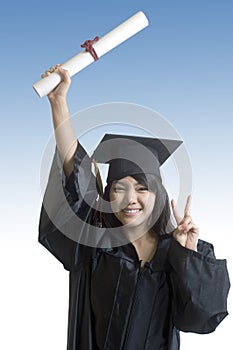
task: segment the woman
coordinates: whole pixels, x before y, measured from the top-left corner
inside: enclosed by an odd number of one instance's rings
[[[122,136],[123,151],[132,149],[124,159],[117,157],[111,159],[106,189],[103,195],[97,169],[97,186],[102,198],[98,211],[95,206],[97,194],[95,188],[96,179],[91,174],[91,161],[82,147],[76,140],[70,121],[66,98],[70,83],[69,75],[59,64],[56,68],[62,78],[61,84],[48,96],[51,105],[58,153],[54,160],[41,212],[39,241],[55,256],[61,261],[66,269],[70,271],[70,296],[69,305],[68,350],[95,350],[99,349],[134,350],[176,350],[180,348],[179,331],[202,333],[212,332],[228,313],[226,304],[229,287],[229,279],[225,260],[219,260],[215,258],[212,245],[198,239],[199,228],[194,224],[191,215],[191,196],[188,197],[183,218],[178,217],[174,201],[170,202],[177,224],[177,228],[171,228],[172,233],[166,233],[171,225],[168,196],[162,184],[159,167],[175,149],[177,144],[168,155],[164,157],[163,141],[152,147],[152,157],[149,162],[134,149],[134,139]],[[80,224],[76,227],[79,237],[93,237],[93,230],[90,235],[90,227],[95,228],[96,235],[99,239],[97,244],[83,244],[65,234],[71,222],[66,214],[64,201],[57,197],[56,185],[63,182],[64,191],[67,201],[73,210],[81,219]],[[106,140],[111,142],[112,149],[119,149],[114,142],[116,135],[108,135]],[[116,239],[113,244],[106,245],[100,244],[106,237]],[[136,139],[140,145],[139,152],[146,152],[145,141]],[[138,166],[131,158],[135,153],[140,161]],[[50,74],[56,69],[52,67],[43,77]],[[100,151],[96,151],[97,158],[102,156],[101,146]],[[99,237],[99,232],[104,232],[103,236]],[[80,177],[83,182],[81,187],[79,181]],[[55,218],[50,213],[55,213]]]

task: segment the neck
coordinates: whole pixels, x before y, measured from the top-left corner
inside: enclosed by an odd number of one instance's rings
[[[131,242],[134,242],[140,245],[144,243],[146,241],[153,241],[157,235],[156,235],[154,231],[150,230],[147,229],[149,228],[135,227],[124,227],[124,231],[126,235]]]
[[[158,241],[158,237],[154,232],[148,231],[141,237],[137,239],[132,242],[136,250],[138,257],[139,260],[141,260],[141,266],[144,267],[145,262],[150,262],[154,255],[157,249]]]

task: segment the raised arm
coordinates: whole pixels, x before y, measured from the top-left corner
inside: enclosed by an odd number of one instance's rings
[[[92,232],[89,233],[90,223],[95,226],[99,226],[97,215],[93,215],[97,204],[98,193],[96,190],[96,180],[91,170],[91,160],[83,147],[77,141],[72,125],[66,99],[71,82],[68,72],[59,65],[50,68],[42,77],[50,75],[56,68],[62,79],[59,85],[48,96],[51,107],[56,140],[57,145],[52,164],[43,200],[41,211],[39,227],[39,242],[55,256],[64,266],[68,270],[75,269],[84,259],[91,258],[96,251],[90,247],[84,247],[83,242],[89,242],[92,238]]]
[[[63,69],[59,63],[56,67],[52,67],[42,75],[42,79],[43,78],[51,74],[56,69],[59,74],[60,74],[62,79],[59,85],[48,95],[48,99],[50,103],[52,112],[53,124],[54,128],[57,147],[63,166],[64,171],[67,178],[69,177],[73,170],[74,160],[74,155],[78,144],[72,125],[70,118],[70,115],[67,103],[67,95],[71,82],[71,80],[68,71]]]

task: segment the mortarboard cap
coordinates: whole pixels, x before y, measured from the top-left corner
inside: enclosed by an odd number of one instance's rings
[[[181,144],[181,140],[162,139],[127,135],[105,134],[91,157],[98,163],[109,163],[109,168],[107,182],[108,184],[115,180],[118,180],[124,177],[142,173],[147,174],[153,174],[161,179],[160,167],[175,151]]]

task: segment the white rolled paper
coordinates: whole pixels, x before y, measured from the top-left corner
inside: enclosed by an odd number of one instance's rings
[[[148,26],[149,23],[147,18],[143,12],[139,11],[134,15],[101,38],[93,44],[93,47],[99,58],[100,57],[131,37],[143,29]],[[63,64],[62,63],[62,68],[67,69],[71,77],[95,61],[90,53],[85,50],[74,56]],[[34,89],[41,98],[47,95],[60,83],[61,79],[60,75],[56,72],[53,72],[52,74],[40,80],[33,85]]]

